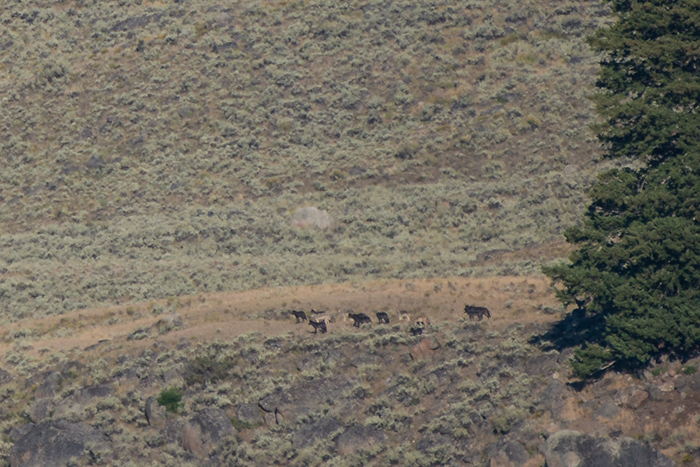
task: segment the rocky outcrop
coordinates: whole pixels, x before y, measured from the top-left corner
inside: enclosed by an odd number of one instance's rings
[[[531,459],[526,449],[519,440],[504,440],[503,442],[499,442],[494,448],[495,452],[490,457],[490,467],[512,467],[523,466]]]
[[[236,412],[236,418],[242,422],[249,425],[254,426],[263,423],[263,413],[261,409],[258,405],[247,403],[238,405]]]
[[[625,438],[618,440],[612,440],[594,437],[570,430],[564,430],[556,433],[548,438],[545,449],[546,466],[551,467],[675,467],[675,463],[658,451],[646,444],[636,440]]]
[[[201,458],[207,457],[217,444],[224,438],[233,434],[233,427],[227,414],[222,409],[212,408],[204,411],[189,420],[184,428],[182,436],[182,445],[184,449],[196,455]]]
[[[17,440],[11,451],[10,462],[11,467],[40,467],[65,466],[72,458],[79,459],[89,457],[95,452],[107,448],[108,444],[103,435],[96,429],[84,423],[72,423],[65,420],[47,420],[33,426]]]
[[[113,392],[113,388],[111,384],[105,384],[101,385],[96,385],[86,386],[80,389],[71,395],[62,400],[55,408],[54,416],[59,417],[63,417],[72,412],[80,412],[89,404],[101,399],[111,396]]]
[[[44,376],[43,381],[39,384],[34,393],[34,397],[37,399],[48,398],[54,397],[57,392],[61,379],[60,375],[56,372],[50,372]]]
[[[346,454],[360,448],[366,449],[374,445],[374,444],[382,442],[386,437],[384,431],[361,425],[353,425],[346,429],[336,440],[336,448],[340,454]]]
[[[328,439],[337,431],[344,426],[334,418],[324,417],[308,425],[304,426],[295,432],[292,438],[293,445],[297,448],[303,448],[316,442],[316,441]]]
[[[348,377],[342,375],[331,378],[327,378],[317,381],[307,381],[285,390],[281,388],[270,394],[259,399],[258,406],[268,415],[265,419],[267,424],[281,424],[284,420],[293,423],[300,417],[324,403],[335,404],[340,401],[343,394],[354,387],[355,383]]]
[[[166,412],[165,408],[158,403],[156,397],[151,396],[146,399],[144,412],[149,426],[157,427],[161,427],[165,425],[167,419]]]
[[[430,357],[440,348],[440,344],[436,341],[428,338],[424,338],[419,342],[412,347],[410,351],[410,355],[413,360],[418,360]]]
[[[554,418],[559,418],[566,404],[567,400],[570,396],[564,383],[558,380],[552,380],[542,393],[540,402],[545,410],[549,410]]]
[[[29,413],[29,417],[32,422],[37,423],[49,417],[53,408],[52,398],[43,398],[35,401],[31,408]]]
[[[0,386],[9,382],[13,379],[11,375],[8,371],[5,370],[0,368]]]
[[[332,224],[332,219],[328,212],[312,206],[307,207],[296,210],[291,219],[291,225],[295,227],[306,228],[314,227],[322,230],[326,230],[330,228]]]

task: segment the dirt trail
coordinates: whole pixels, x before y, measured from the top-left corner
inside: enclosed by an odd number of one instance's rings
[[[492,318],[487,324],[494,330],[500,330],[516,322],[549,322],[557,317],[541,312],[546,307],[558,307],[546,277],[507,277],[443,278],[408,280],[381,280],[359,283],[327,284],[187,296],[174,299],[120,305],[72,312],[61,316],[24,320],[4,328],[0,345],[0,354],[4,354],[20,345],[23,352],[38,355],[77,348],[82,349],[106,339],[135,349],[153,344],[153,338],[167,342],[185,339],[195,342],[229,339],[242,334],[258,332],[268,335],[279,335],[290,332],[312,335],[310,325],[296,325],[292,316],[284,314],[280,310],[325,310],[335,319],[328,331],[352,325],[345,320],[348,310],[367,313],[375,320],[375,311],[387,311],[394,322],[399,310],[405,310],[414,318],[427,315],[434,324],[465,319],[464,304],[486,306],[491,310]],[[152,338],[126,341],[136,331],[150,328],[170,313],[177,313],[183,318],[184,327],[161,335],[151,331]],[[161,314],[152,314],[153,309],[166,311]]]

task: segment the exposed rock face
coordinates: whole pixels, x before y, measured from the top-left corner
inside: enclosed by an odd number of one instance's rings
[[[566,403],[566,401],[569,396],[565,384],[558,380],[553,380],[542,393],[541,398],[541,405],[547,410],[551,411],[552,415],[556,418],[560,417]]]
[[[327,418],[322,418],[311,424],[305,426],[300,429],[293,435],[292,442],[295,447],[302,448],[312,444],[318,440],[326,440],[330,438],[333,433],[340,429],[343,425],[335,419],[325,417]]]
[[[411,358],[415,360],[427,358],[431,356],[440,348],[440,344],[433,340],[428,338],[424,338],[418,343],[414,345],[411,349],[410,354]]]
[[[247,403],[239,405],[236,411],[236,417],[243,422],[253,425],[259,424],[263,422],[263,415],[261,409],[258,405]]]
[[[265,418],[267,424],[280,424],[285,421],[293,423],[301,416],[306,414],[320,404],[325,403],[335,404],[343,394],[354,386],[354,381],[343,375],[335,377],[314,381],[303,382],[287,390],[280,389],[258,400],[258,406],[270,416]]]
[[[359,448],[367,448],[379,442],[385,441],[385,433],[381,430],[361,425],[355,425],[346,429],[336,440],[336,447],[339,453],[344,454],[351,452]]]
[[[5,370],[0,368],[0,385],[2,385],[9,382],[13,379],[10,373]]]
[[[206,410],[188,421],[184,428],[182,438],[182,445],[184,449],[193,453],[201,458],[207,457],[211,451],[218,443],[222,439],[233,434],[233,427],[229,418],[224,410],[216,408]]]
[[[51,372],[45,376],[43,381],[37,388],[34,394],[35,399],[48,398],[53,397],[56,393],[61,379],[59,374],[55,372]]]
[[[53,407],[52,400],[51,398],[43,398],[35,401],[30,411],[29,416],[32,422],[37,423],[45,419],[49,418],[50,413]]]
[[[638,389],[634,389],[631,393],[627,402],[628,407],[632,409],[637,409],[648,399],[649,395],[647,391],[642,390]]]
[[[145,415],[148,422],[149,426],[159,427],[165,425],[167,419],[166,416],[166,411],[164,407],[158,404],[157,399],[152,396],[147,398],[145,405]]]
[[[56,406],[54,415],[61,418],[71,412],[78,412],[84,409],[86,405],[98,399],[105,398],[112,395],[113,389],[112,384],[106,384],[102,385],[85,386],[72,395],[65,398]]]
[[[321,210],[312,206],[307,207],[296,210],[292,217],[291,226],[303,228],[313,227],[325,230],[330,228],[332,224],[332,219],[326,210]]]
[[[546,463],[547,467],[675,467],[675,463],[658,451],[643,443],[632,439],[626,438],[615,441],[585,435],[575,431],[565,430],[553,434],[547,441],[545,451]]]
[[[527,360],[524,367],[525,372],[530,376],[539,376],[541,375],[548,376],[557,369],[558,365],[557,360],[557,355],[549,354],[544,354],[540,355],[537,355]]]
[[[489,467],[510,467],[523,466],[529,461],[530,457],[522,443],[514,440],[509,440],[504,442],[503,442],[501,446],[497,446],[497,452],[491,456]]]
[[[107,448],[107,442],[102,434],[96,429],[84,423],[72,423],[65,420],[48,420],[35,425],[19,438],[11,450],[10,463],[11,467],[36,467],[65,466],[71,458],[80,458],[88,456],[91,451]]]

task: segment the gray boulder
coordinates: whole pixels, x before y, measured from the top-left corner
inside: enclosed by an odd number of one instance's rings
[[[10,373],[5,370],[0,368],[0,385],[3,385],[9,382],[13,379]]]
[[[251,426],[258,425],[263,423],[263,413],[261,412],[261,408],[257,405],[249,403],[245,403],[239,405],[236,411],[236,417],[242,422]]]
[[[55,408],[54,416],[59,417],[67,416],[69,413],[74,412],[78,413],[85,409],[88,404],[95,402],[99,399],[105,398],[111,396],[113,392],[113,388],[111,384],[105,384],[101,385],[97,385],[87,386],[82,388],[71,395],[63,399]]]
[[[318,440],[326,440],[330,438],[332,434],[344,426],[340,422],[333,418],[324,417],[308,425],[302,427],[293,434],[292,441],[295,448],[303,448],[314,443]]]
[[[30,410],[29,417],[32,422],[37,423],[41,421],[50,417],[53,407],[52,398],[43,398],[35,401]]]
[[[295,227],[306,228],[313,227],[324,230],[329,229],[332,224],[332,219],[326,210],[321,210],[312,206],[307,207],[296,210],[291,219],[291,225]]]
[[[299,417],[307,415],[311,411],[316,410],[319,405],[326,403],[333,405],[343,403],[343,394],[355,387],[355,381],[344,375],[334,377],[311,381],[306,381],[285,390],[280,389],[258,400],[258,406],[270,416],[266,418],[266,423],[270,424],[295,423]]]
[[[594,437],[570,430],[564,430],[556,433],[548,438],[545,449],[546,466],[551,467],[675,467],[675,463],[667,457],[647,444],[628,438],[623,438],[614,441],[607,439]]]
[[[37,399],[53,397],[57,392],[61,379],[60,375],[56,372],[52,372],[45,375],[43,380],[38,386],[33,396]]]
[[[558,355],[550,353],[551,354],[545,354],[537,355],[529,359],[525,362],[524,369],[528,376],[538,376],[549,377],[558,367],[557,359]]]
[[[540,401],[545,410],[549,410],[554,418],[559,418],[566,404],[566,402],[570,395],[564,383],[558,380],[552,380],[541,394]]]
[[[156,398],[152,396],[147,398],[145,405],[145,415],[149,426],[158,427],[164,426],[167,420],[166,409],[158,403]]]
[[[384,441],[386,437],[384,431],[370,427],[359,425],[353,425],[345,430],[341,435],[336,438],[336,449],[341,454],[346,454],[360,448],[368,448],[376,444]]]
[[[528,461],[530,456],[521,442],[514,440],[503,440],[495,446],[494,453],[489,453],[491,457],[490,462],[491,466],[506,467],[513,467],[525,465]]]
[[[12,448],[10,456],[10,466],[15,467],[40,467],[65,466],[71,458],[79,459],[89,457],[91,452],[107,449],[107,442],[103,435],[96,429],[84,423],[73,423],[62,420],[47,420],[35,425],[16,441]]]
[[[233,426],[226,412],[218,408],[212,408],[204,411],[189,420],[184,428],[182,436],[182,445],[184,449],[196,455],[201,458],[206,458],[209,454],[222,439],[233,434]]]

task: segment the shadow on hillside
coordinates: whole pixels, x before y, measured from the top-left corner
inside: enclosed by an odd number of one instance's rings
[[[545,351],[552,350],[556,350],[560,352],[568,348],[579,346],[587,342],[595,342],[605,329],[605,318],[602,314],[586,315],[585,309],[576,309],[567,315],[561,320],[552,325],[549,330],[541,334],[532,336],[529,341],[530,344],[538,346]]]

